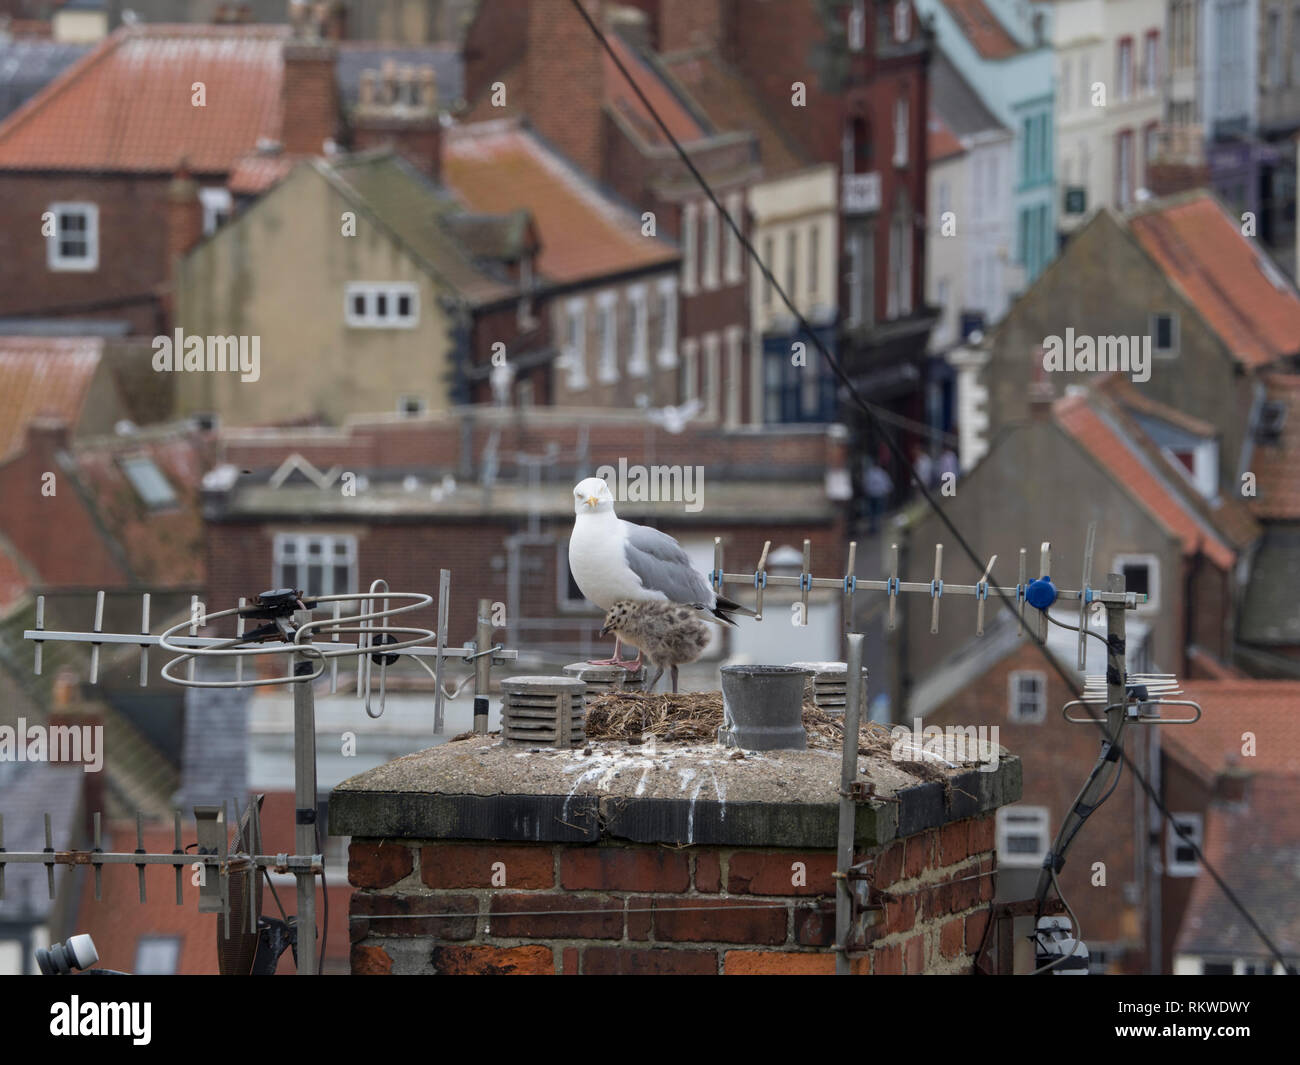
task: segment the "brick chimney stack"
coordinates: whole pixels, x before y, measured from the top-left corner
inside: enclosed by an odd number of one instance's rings
[[[525,67],[525,87],[528,115],[536,129],[585,173],[598,176],[603,172],[603,51],[598,39],[571,5],[534,0],[529,3]],[[582,0],[583,6],[596,24],[604,27],[604,0]]]
[[[335,71],[337,48],[330,38],[332,4],[319,4],[312,8],[303,3],[292,3],[290,9],[292,36],[283,45],[282,119],[281,142],[287,154],[324,155],[326,141],[336,140],[339,117]]]
[[[417,67],[397,64],[392,59],[386,60],[381,70],[367,70],[362,72],[359,102],[351,117],[352,147],[357,151],[388,144],[424,174],[436,180],[440,177],[442,129],[438,107],[438,86],[435,72],[432,66]]]
[[[191,175],[186,161],[182,158],[168,188],[167,201],[167,239],[168,261],[173,264],[199,242],[203,235],[203,216],[198,184]]]

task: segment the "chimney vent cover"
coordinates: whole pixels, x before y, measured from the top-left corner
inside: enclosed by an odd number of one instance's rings
[[[508,743],[528,746],[571,747],[585,745],[585,697],[586,685],[583,681],[564,677],[533,676],[512,678],[503,681],[502,730],[503,740]]]

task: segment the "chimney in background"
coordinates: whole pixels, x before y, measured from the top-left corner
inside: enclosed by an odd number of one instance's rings
[[[168,188],[167,199],[167,240],[168,262],[173,264],[199,242],[203,235],[203,215],[198,183],[190,175],[186,161],[182,159]]]
[[[338,47],[328,38],[328,5],[321,5],[321,10],[314,13],[302,5],[291,5],[292,35],[283,45],[282,115],[281,142],[287,154],[321,155],[325,153],[325,143],[337,139],[339,115],[335,74]]]
[[[573,163],[588,174],[599,177],[603,171],[603,134],[604,62],[602,45],[570,3],[558,4],[544,0],[531,0],[528,6],[524,99],[532,125]],[[604,27],[604,0],[580,0],[596,25]]]
[[[352,148],[357,151],[389,145],[424,174],[436,180],[440,177],[442,130],[438,106],[438,84],[433,66],[415,67],[387,59],[380,70],[365,70],[361,75],[359,103],[351,115]]]

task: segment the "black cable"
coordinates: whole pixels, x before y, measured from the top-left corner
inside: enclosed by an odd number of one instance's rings
[[[782,301],[800,328],[820,354],[855,404],[866,416],[893,456],[909,474],[926,502],[979,571],[983,563],[920,478],[899,444],[881,428],[881,421],[894,420],[893,414],[865,401],[847,374],[821,341],[735,222],[611,46],[604,33],[579,0],[570,0],[573,6],[653,119],[682,162]],[[1208,861],[1194,841],[1190,840],[1121,746],[1118,750],[1119,757],[1127,763],[1149,798],[1183,841],[1189,846],[1220,889],[1283,966],[1287,964],[1281,952]],[[1027,633],[1072,694],[1081,700],[1082,696],[1074,680],[1048,650],[1045,641],[1030,627]],[[1015,605],[999,585],[992,587],[1005,607],[1015,613]],[[1106,736],[1107,723],[1085,702],[1085,709]]]

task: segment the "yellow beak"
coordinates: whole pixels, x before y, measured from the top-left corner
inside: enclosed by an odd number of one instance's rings
[[[598,499],[593,496],[589,496],[586,500],[586,504],[590,507],[595,508],[598,504]]]

